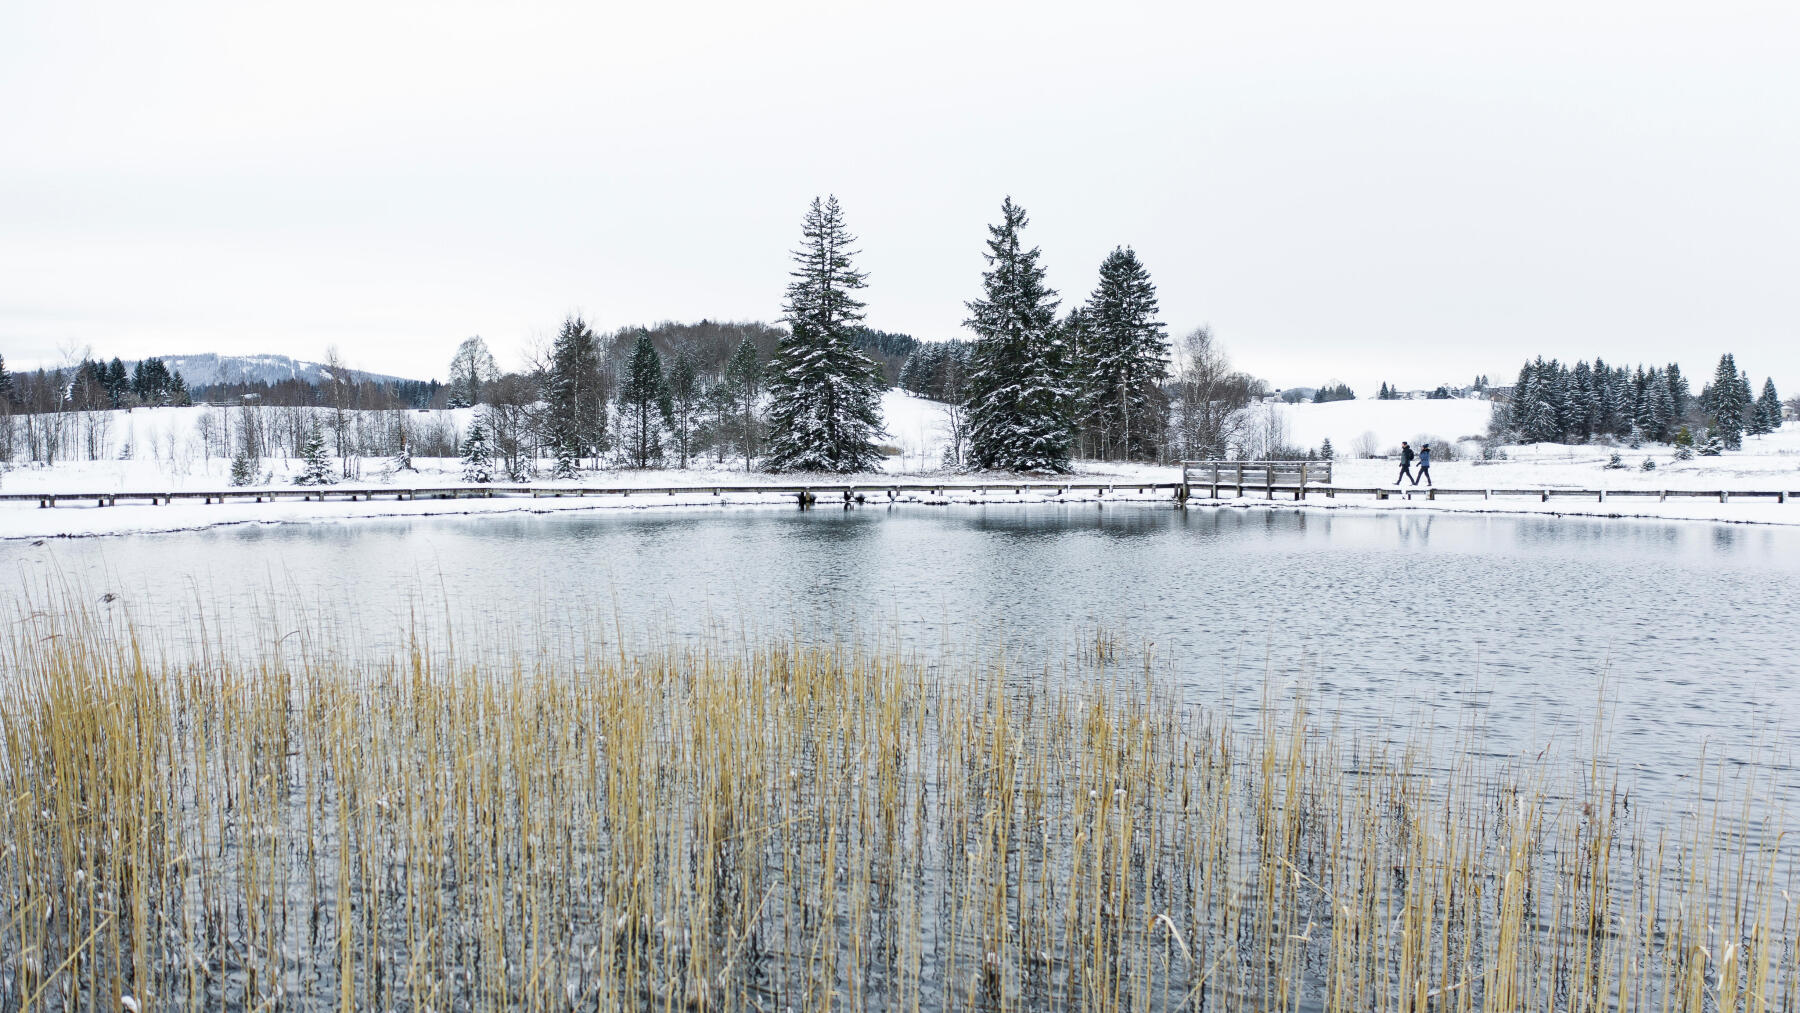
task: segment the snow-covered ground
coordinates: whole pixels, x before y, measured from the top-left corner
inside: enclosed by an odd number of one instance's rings
[[[1384,454],[1397,450],[1402,440],[1412,441],[1417,447],[1421,438],[1436,443],[1479,437],[1486,432],[1494,402],[1472,399],[1416,400],[1341,400],[1318,404],[1257,406],[1256,412],[1274,411],[1281,419],[1287,444],[1304,449],[1316,449],[1329,439],[1338,458],[1367,453]]]
[[[1791,424],[1771,436],[1747,438],[1743,451],[1677,462],[1671,448],[1540,445],[1505,448],[1505,461],[1442,460],[1433,466],[1434,480],[1440,487],[1476,489],[1783,489],[1800,494],[1800,425]],[[698,492],[644,497],[309,502],[137,505],[68,505],[41,511],[34,500],[0,502],[0,538],[24,538],[174,530],[217,524],[310,521],[353,517],[757,503],[790,506],[789,499],[775,494]],[[53,467],[14,467],[0,477],[0,492],[11,494],[195,491],[227,488],[229,461],[207,452],[199,431],[206,408],[161,408],[114,414],[113,444],[133,448],[130,459],[62,462]],[[1389,460],[1350,457],[1358,442],[1376,444],[1380,453],[1404,440],[1447,442],[1483,431],[1491,407],[1486,401],[1356,401],[1274,407],[1292,445],[1315,446],[1329,436],[1336,450],[1335,485],[1352,487],[1392,486],[1397,466]],[[855,476],[772,475],[709,461],[684,469],[588,471],[577,483],[538,483],[602,488],[791,485],[797,482],[979,481],[984,475],[950,475],[942,466],[947,406],[891,390],[884,398],[888,445],[896,449],[881,472]],[[1686,499],[1539,500],[1525,498],[1412,500],[1313,497],[1304,503],[1233,498],[1217,505],[1224,508],[1435,510],[1668,518],[1800,524],[1800,495],[1788,503]],[[365,460],[357,486],[422,489],[463,484],[458,460],[415,458],[415,471],[398,471],[381,459]],[[1180,474],[1174,467],[1080,462],[1076,479],[1175,482]],[[905,502],[993,502],[1093,500],[1095,496],[929,493],[902,495]],[[301,468],[298,460],[265,460],[263,466],[277,486],[288,487]],[[1169,502],[1166,493],[1107,493],[1105,501]],[[432,413],[465,428],[470,412]],[[1615,451],[1625,468],[1607,467]],[[1654,471],[1641,470],[1645,459],[1657,463]]]

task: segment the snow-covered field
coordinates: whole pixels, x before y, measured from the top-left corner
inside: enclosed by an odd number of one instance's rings
[[[1784,489],[1800,494],[1800,424],[1768,436],[1747,438],[1743,451],[1677,462],[1671,448],[1540,445],[1505,448],[1505,461],[1438,460],[1432,476],[1440,487],[1476,489]],[[138,505],[68,505],[41,511],[34,500],[0,502],[0,538],[28,538],[174,530],[231,523],[285,522],[444,513],[547,512],[601,508],[738,504],[790,505],[776,494],[698,492],[629,498],[360,501]],[[200,431],[203,408],[160,408],[114,413],[116,445],[133,447],[128,460],[70,461],[51,467],[14,467],[0,477],[0,494],[196,491],[227,488],[230,461],[207,453]],[[1388,460],[1350,457],[1359,442],[1384,452],[1403,440],[1448,442],[1483,431],[1491,405],[1481,401],[1356,401],[1274,406],[1291,445],[1315,446],[1330,437],[1336,451],[1335,485],[1354,487],[1392,486],[1398,465]],[[1571,499],[1389,499],[1311,497],[1303,504],[1236,497],[1217,505],[1223,508],[1434,510],[1636,517],[1800,524],[1799,494],[1789,503],[1690,499],[1582,501]],[[947,406],[890,390],[884,400],[889,445],[897,449],[878,474],[815,477],[821,483],[950,479],[942,464]],[[810,477],[765,474],[711,461],[684,469],[612,469],[585,473],[577,483],[538,483],[602,488],[791,485]],[[416,458],[414,471],[396,471],[388,460],[365,460],[357,486],[423,489],[462,484],[460,461]],[[1176,482],[1180,473],[1174,467],[1080,462],[1077,479]],[[1016,494],[925,493],[901,497],[907,502],[1019,502]],[[300,471],[299,460],[264,460],[263,466],[277,486],[289,486]],[[1168,493],[1103,497],[1166,504]],[[458,427],[467,426],[469,411],[441,413]],[[1616,451],[1625,468],[1607,467]],[[980,480],[980,475],[956,475],[956,481]]]

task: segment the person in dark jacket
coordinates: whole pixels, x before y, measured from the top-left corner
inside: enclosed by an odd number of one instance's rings
[[[1412,475],[1411,466],[1415,456],[1414,452],[1407,441],[1403,441],[1401,446],[1400,467],[1399,475],[1396,479],[1395,485],[1400,485],[1403,479],[1411,479],[1413,484],[1417,485],[1417,479]]]
[[[1413,485],[1417,485],[1421,477],[1429,487],[1433,484],[1430,477],[1431,453],[1431,446],[1427,444],[1422,446],[1418,459],[1417,475],[1413,478]]]

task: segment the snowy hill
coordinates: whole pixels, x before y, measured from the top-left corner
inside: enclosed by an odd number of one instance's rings
[[[308,383],[316,384],[330,378],[325,364],[279,355],[230,356],[213,353],[159,356],[170,369],[179,371],[189,388],[219,384],[260,383],[273,384],[292,379],[299,379]],[[350,369],[350,374],[360,379],[380,382],[411,379]],[[135,367],[135,362],[127,362],[127,368]]]
[[[1417,442],[1423,437],[1448,442],[1485,433],[1494,402],[1475,399],[1418,400],[1359,399],[1312,404],[1256,406],[1260,412],[1275,411],[1283,422],[1287,444],[1304,449],[1316,448],[1328,437],[1339,455],[1348,456],[1364,451],[1383,455],[1397,448],[1402,439]]]

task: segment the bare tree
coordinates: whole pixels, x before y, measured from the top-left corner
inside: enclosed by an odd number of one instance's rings
[[[483,387],[499,375],[497,364],[483,339],[477,335],[464,340],[458,347],[449,366],[453,408],[459,404],[470,406],[480,404]]]
[[[1174,414],[1176,442],[1186,459],[1218,459],[1224,457],[1228,447],[1241,442],[1248,422],[1246,410],[1258,385],[1252,377],[1232,369],[1228,356],[1209,328],[1201,327],[1187,334],[1176,344],[1177,368],[1175,390],[1179,403]]]

